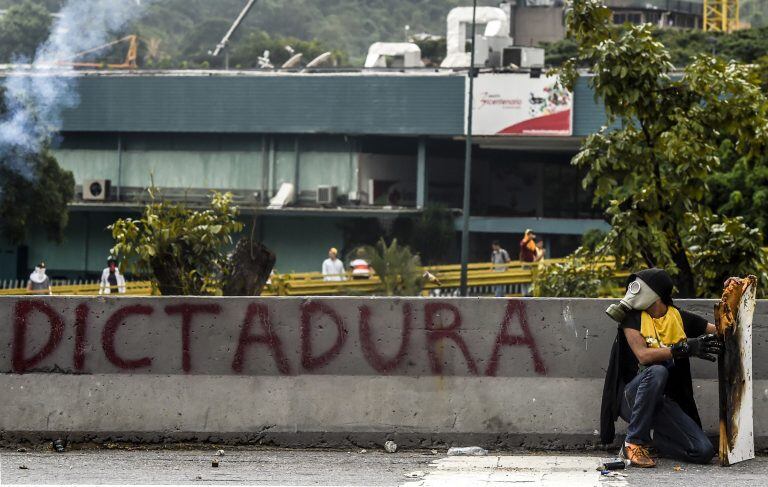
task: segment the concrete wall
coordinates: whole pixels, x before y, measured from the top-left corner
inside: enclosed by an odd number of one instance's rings
[[[568,446],[596,442],[603,377],[616,327],[602,312],[610,301],[578,299],[495,299],[259,298],[57,298],[0,298],[0,389],[0,435],[6,440],[67,435],[74,439],[164,440],[171,439],[252,441],[302,445],[351,443],[371,445],[393,437],[406,446],[475,441],[490,446]],[[760,302],[755,316],[755,428],[760,445],[768,438],[768,365],[761,354],[768,340],[765,324],[768,303]],[[717,412],[716,367],[695,360],[695,390],[706,429],[714,435]],[[688,307],[711,318],[712,302],[696,301]]]

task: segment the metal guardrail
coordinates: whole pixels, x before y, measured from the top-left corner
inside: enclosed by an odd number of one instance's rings
[[[90,283],[88,284],[79,284],[56,285],[52,286],[52,291],[54,295],[99,295],[99,283]],[[126,282],[126,291],[125,295],[146,296],[153,294],[151,283],[147,281]],[[5,295],[38,295],[42,293],[38,292],[30,292],[23,288],[17,288],[15,289],[0,289],[0,296]]]
[[[262,296],[350,295],[366,295],[380,290],[381,281],[375,274],[366,279],[352,279],[351,273],[339,275],[343,280],[328,280],[319,272],[278,274],[272,275],[270,284],[263,289]],[[535,264],[513,261],[507,264],[475,263],[468,265],[468,283],[471,294],[476,295],[494,294],[494,287],[501,286],[505,295],[521,295],[522,287],[531,283],[534,269],[541,265],[564,262],[566,259],[549,259],[540,264]],[[423,295],[450,295],[456,293],[460,284],[461,265],[456,264],[449,265],[427,266],[421,269],[430,273],[437,279],[433,282],[427,282],[424,287]],[[54,295],[97,295],[99,290],[98,282],[81,285],[59,285],[52,288]],[[145,296],[154,294],[150,281],[126,282],[126,295]],[[14,289],[0,289],[0,295],[19,295],[36,294],[27,292],[24,287]],[[613,265],[613,260],[606,260],[604,264]],[[617,277],[621,277],[629,273],[617,273]]]

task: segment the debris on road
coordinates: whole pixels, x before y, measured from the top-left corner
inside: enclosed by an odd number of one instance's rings
[[[19,465],[19,467],[18,468],[22,470],[26,470],[29,468],[25,465]]]
[[[26,453],[27,451],[27,449],[23,447],[19,448],[16,451],[20,453]]]
[[[598,471],[611,471],[615,470],[624,469],[629,466],[630,462],[629,460],[618,458],[613,458],[615,459],[603,460],[602,463],[597,468]]]
[[[366,449],[362,449],[357,453],[362,454],[368,453],[367,452],[367,450]]]
[[[53,441],[52,445],[54,450],[59,453],[63,453],[64,452],[66,447],[66,442],[61,439],[57,439]]]
[[[420,478],[425,476],[426,474],[424,471],[418,470],[416,471],[415,471],[404,474],[405,477],[410,478]]]
[[[488,454],[488,451],[481,447],[477,446],[473,446],[469,447],[455,447],[449,448],[447,454],[450,456],[484,456]]]
[[[391,441],[386,441],[384,445],[384,448],[387,453],[394,453],[396,452],[398,447],[396,443],[395,442],[390,440]]]
[[[211,467],[213,468],[217,468],[219,467],[219,463],[217,459],[213,459],[211,463]]]
[[[217,456],[224,456],[225,452],[224,450],[220,449],[217,452]]]
[[[680,465],[676,465],[673,467],[674,471],[678,472],[682,471],[682,467]]]

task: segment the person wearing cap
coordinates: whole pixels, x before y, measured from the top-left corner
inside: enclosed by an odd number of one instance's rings
[[[535,240],[536,236],[532,229],[526,229],[523,239],[520,241],[519,250],[519,261],[526,263],[532,263],[536,261],[537,253],[537,248]]]
[[[118,268],[118,262],[115,258],[111,257],[108,260],[108,266],[103,270],[100,282],[99,295],[115,293],[116,292],[122,294],[126,293],[125,281],[124,277],[120,272]]]
[[[28,281],[27,290],[28,294],[52,295],[52,287],[50,278],[46,274],[46,266],[45,262],[40,262],[35,268],[33,272],[31,273]]]
[[[607,314],[619,322],[619,330],[612,349],[603,392],[601,411],[601,440],[606,444],[612,443],[615,435],[615,421],[619,416],[628,423],[627,434],[621,450],[622,456],[638,467],[654,467],[656,463],[649,453],[648,447],[654,447],[660,455],[682,461],[703,464],[709,463],[716,452],[703,430],[694,398],[689,358],[694,357],[714,361],[722,346],[715,333],[715,327],[704,318],[675,306],[672,299],[674,283],[668,273],[662,269],[652,268],[632,274],[629,278],[626,297],[618,304],[608,308]]]
[[[322,273],[324,281],[342,281],[346,280],[344,265],[338,257],[338,252],[336,248],[331,248],[328,253],[328,257],[322,264]]]

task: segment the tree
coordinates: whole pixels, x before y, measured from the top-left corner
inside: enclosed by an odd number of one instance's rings
[[[691,298],[707,287],[700,282],[712,274],[711,261],[691,257],[703,235],[710,234],[722,224],[728,232],[735,232],[728,241],[737,246],[726,264],[733,268],[746,262],[763,264],[764,256],[746,243],[750,238],[762,242],[760,233],[729,218],[714,216],[706,204],[707,180],[710,174],[723,170],[720,157],[722,144],[731,144],[734,155],[750,166],[759,161],[768,141],[768,104],[750,67],[704,55],[697,56],[677,80],[669,77],[673,67],[668,50],[654,38],[650,25],[631,26],[618,31],[611,27],[611,11],[597,0],[576,0],[567,17],[568,31],[578,45],[578,55],[567,62],[562,72],[564,83],[572,89],[578,76],[575,67],[585,63],[595,75],[589,81],[598,97],[603,99],[610,122],[620,122],[620,128],[603,128],[585,140],[573,163],[587,171],[583,186],[594,189],[594,203],[606,209],[606,216],[612,227],[601,246],[602,251],[615,256],[618,264],[634,268],[645,266],[664,267],[674,276],[679,295]]]
[[[37,47],[48,38],[51,25],[51,16],[45,8],[29,0],[24,0],[23,3],[10,7],[0,19],[0,61],[8,63],[19,57],[29,59],[33,58]]]
[[[164,295],[221,295],[227,276],[228,261],[225,248],[233,243],[232,234],[240,232],[244,226],[237,219],[239,211],[237,207],[232,205],[232,194],[212,193],[209,209],[193,210],[185,205],[158,200],[157,188],[149,188],[151,201],[145,208],[141,218],[137,220],[131,218],[119,219],[109,228],[116,243],[111,254],[124,258],[128,268],[141,274],[150,274],[153,285]]]
[[[42,231],[50,241],[61,242],[68,223],[68,204],[74,197],[75,182],[72,173],[61,168],[54,157],[47,149],[41,153],[21,155],[13,152],[7,152],[0,157],[0,232],[10,244],[18,244],[24,241],[30,231],[36,232]]]

